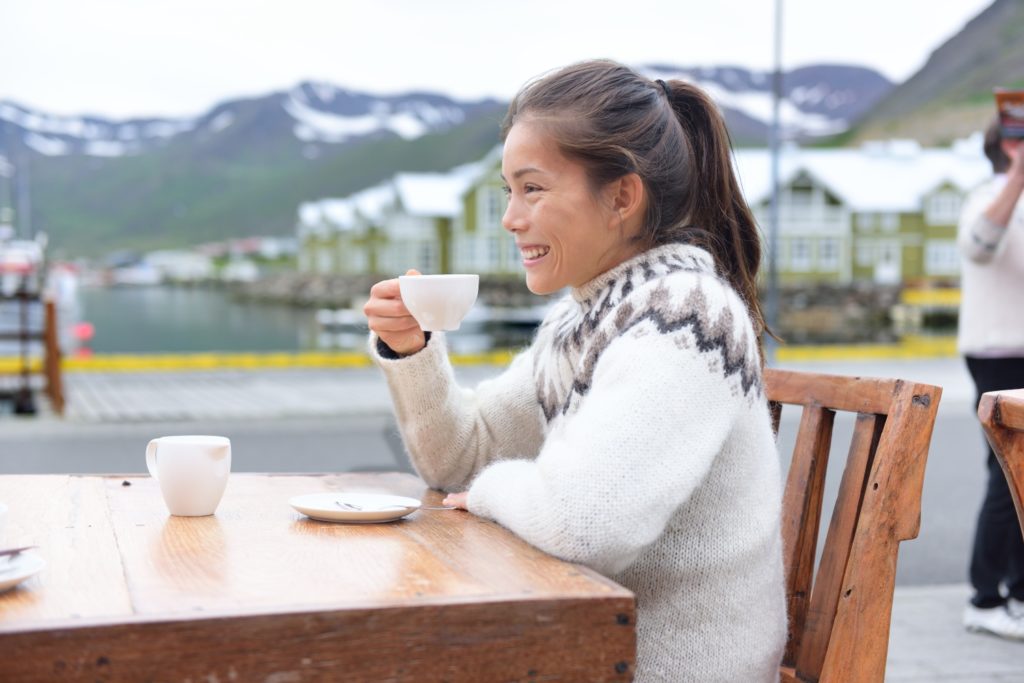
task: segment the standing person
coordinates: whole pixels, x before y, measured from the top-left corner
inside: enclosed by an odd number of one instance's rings
[[[638,608],[636,681],[775,681],[787,632],[780,529],[782,478],[763,387],[760,336],[765,331],[755,281],[762,254],[759,233],[733,174],[728,136],[719,111],[703,91],[682,81],[652,81],[612,61],[590,61],[567,67],[527,85],[513,100],[504,122],[502,171],[510,201],[502,223],[519,247],[529,289],[537,295],[572,289],[548,314],[533,342],[500,376],[469,390],[456,386],[442,333],[424,334],[402,303],[396,279],[376,284],[365,307],[371,331],[371,351],[386,375],[402,434],[414,466],[429,485],[450,492],[446,502],[498,522],[545,552],[590,567],[635,592]]]
[[[984,150],[993,167],[994,177],[969,194],[959,222],[958,242],[964,257],[961,276],[962,297],[957,341],[977,389],[977,405],[984,392],[1024,387],[1024,278],[1024,202],[1019,201],[1024,190],[1024,147],[1021,140],[1002,138],[998,119],[990,125],[985,135]],[[988,484],[978,518],[969,572],[974,594],[963,616],[966,629],[992,633],[1004,637],[1024,640],[1024,540],[1006,479],[990,447],[987,456]]]

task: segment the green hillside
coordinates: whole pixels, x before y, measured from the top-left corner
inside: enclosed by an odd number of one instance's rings
[[[32,163],[33,224],[48,233],[57,253],[65,256],[98,255],[114,249],[172,247],[250,235],[292,235],[298,203],[330,196],[344,196],[403,171],[443,170],[481,157],[498,142],[498,124],[502,111],[492,113],[476,116],[457,128],[407,141],[391,135],[373,137],[339,147],[319,146],[322,156],[312,160],[303,157],[295,145],[232,145],[229,139],[204,140],[201,136],[179,136],[163,148],[142,155],[107,158],[87,157],[34,157]]]
[[[1024,87],[1024,0],[997,0],[965,26],[963,30],[934,51],[923,68],[884,99],[861,122],[852,138],[856,141],[897,137],[916,139],[925,144],[944,144],[984,128],[995,116],[992,87]]]

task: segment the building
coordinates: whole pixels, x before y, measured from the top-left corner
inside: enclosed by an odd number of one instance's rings
[[[922,148],[914,141],[873,142],[856,149],[783,149],[780,158],[778,273],[783,284],[865,282],[920,285],[956,283],[959,273],[959,256],[956,245],[957,223],[964,195],[991,175],[991,167],[981,152],[981,139],[970,139],[948,148]],[[736,163],[741,185],[760,225],[767,235],[770,209],[770,157],[767,150],[737,150]]]

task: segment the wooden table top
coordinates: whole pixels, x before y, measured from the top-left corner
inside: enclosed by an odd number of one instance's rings
[[[609,614],[608,623],[592,626],[599,647],[616,649],[608,680],[622,680],[632,668],[633,594],[587,568],[564,562],[537,550],[498,525],[461,511],[418,511],[403,520],[386,524],[352,525],[316,522],[293,510],[286,501],[294,495],[325,491],[376,491],[411,496],[437,506],[442,496],[409,474],[292,475],[233,474],[215,516],[187,518],[169,516],[154,479],[134,476],[0,475],[0,499],[9,505],[6,545],[37,544],[46,569],[16,589],[0,595],[0,650],[5,639],[49,633],[108,629],[113,635],[119,626],[172,623],[190,628],[218,619],[307,615],[361,615],[361,625],[374,610],[398,609],[405,616],[430,613],[432,618],[451,618],[452,627],[497,610],[526,615],[531,623],[541,618],[529,613],[557,614],[558,605],[599,606]]]

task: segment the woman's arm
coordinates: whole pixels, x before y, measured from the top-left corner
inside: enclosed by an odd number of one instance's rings
[[[378,352],[376,335],[370,338],[371,354],[383,370],[391,393],[400,429],[414,468],[431,487],[446,490],[465,488],[486,465],[498,459],[535,457],[543,438],[543,420],[536,398],[532,374],[532,356],[529,350],[516,357],[508,369],[498,377],[480,383],[475,390],[461,388],[456,382],[447,356],[443,333],[434,333],[421,351],[403,358],[385,358]]]
[[[657,539],[678,507],[686,502],[707,475],[740,414],[764,402],[755,386],[746,395],[736,374],[728,374],[718,349],[702,350],[682,333],[662,334],[652,328],[639,328],[620,336],[601,354],[590,389],[576,414],[551,431],[536,461],[497,462],[482,472],[469,488],[468,507],[472,512],[496,520],[542,550],[571,561],[584,563],[604,573],[613,574],[628,567],[645,547]],[[755,345],[747,343],[748,353],[756,354]],[[735,335],[728,343],[744,345]],[[736,325],[751,334],[748,325]]]
[[[1010,148],[1011,165],[1006,176],[1006,180],[994,198],[983,198],[984,204],[975,203],[965,208],[963,219],[960,226],[959,237],[960,248],[966,257],[977,263],[988,263],[993,260],[1003,242],[1017,206],[1024,191],[1024,156],[1021,146]]]

